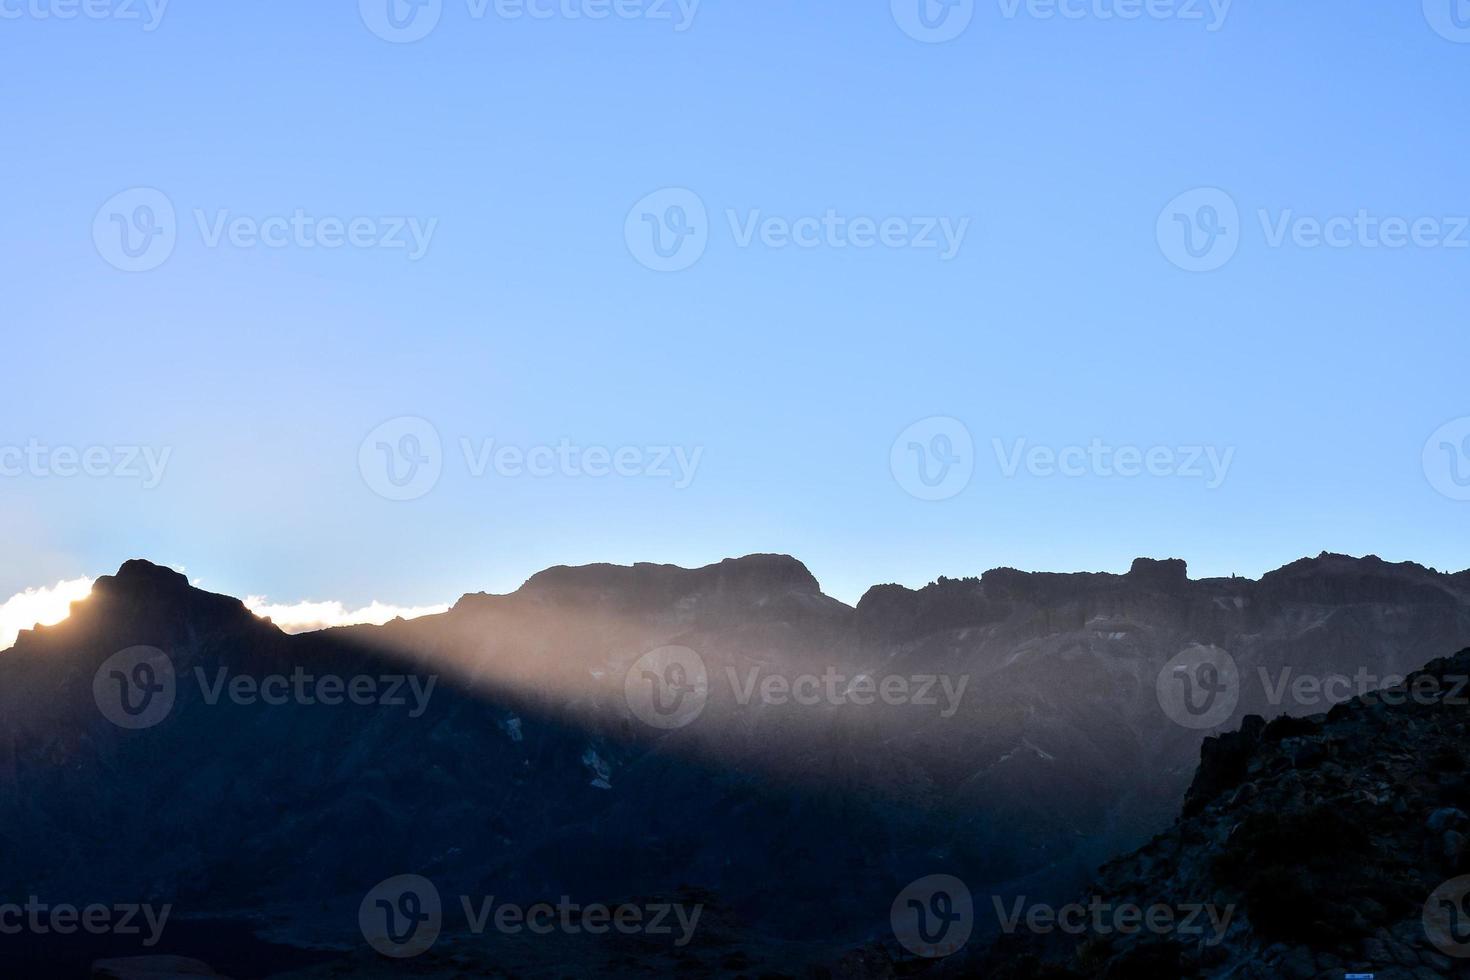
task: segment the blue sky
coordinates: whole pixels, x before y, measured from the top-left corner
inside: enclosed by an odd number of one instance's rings
[[[68,0],[3,0],[0,51],[13,85],[0,113],[0,315],[10,356],[0,399],[0,593],[106,572],[135,555],[183,567],[209,588],[238,595],[431,605],[473,590],[507,591],[545,565],[597,561],[699,564],[760,550],[794,553],[839,597],[853,601],[871,584],[977,573],[987,568],[1124,570],[1135,555],[1186,557],[1195,574],[1256,573],[1327,549],[1465,568],[1470,464],[1466,300],[1470,293],[1470,135],[1462,97],[1470,71],[1470,33],[1444,3],[1256,5],[1154,0],[1151,15],[1122,20],[1118,0],[1072,0],[1070,18],[1001,0],[949,12],[970,22],[952,41],[928,44],[905,2],[699,3],[621,0],[623,15],[591,20],[599,0],[538,0],[539,18],[445,0],[427,37],[398,44],[371,31],[377,0],[231,5],[173,0],[155,21],[142,1],[93,0],[96,16],[58,17]],[[670,235],[681,217],[695,232],[676,272],[649,269],[653,228]],[[439,475],[398,501],[371,461],[409,473],[411,456]],[[25,448],[100,450],[91,476],[61,462],[16,462]],[[940,473],[941,435],[959,475],[930,488],[903,461]],[[588,476],[587,451],[624,452],[622,475]],[[1169,228],[1191,229],[1211,271],[1197,271]],[[143,251],[147,271],[124,271],[123,229]],[[1116,474],[1129,452],[1154,455],[1154,473]],[[127,460],[168,454],[158,481]],[[1401,248],[1385,245],[1396,221],[1418,230]],[[1314,245],[1313,222],[1333,223],[1336,246]]]

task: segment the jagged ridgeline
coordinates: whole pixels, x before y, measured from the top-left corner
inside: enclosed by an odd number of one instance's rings
[[[705,937],[761,938],[742,953],[756,970],[768,950],[829,963],[886,931],[893,897],[917,877],[943,871],[969,883],[979,911],[969,956],[1000,932],[989,898],[1063,901],[1078,893],[1102,861],[1140,846],[1176,819],[1206,735],[1237,727],[1248,714],[1315,716],[1356,691],[1322,679],[1372,684],[1470,643],[1470,575],[1324,554],[1261,577],[1190,580],[1183,562],[1139,560],[1128,574],[1033,574],[1004,569],[915,589],[878,585],[853,608],[826,595],[802,563],[783,556],[751,556],[696,569],[648,565],[548,569],[511,595],[468,595],[445,615],[289,637],[235,600],[194,589],[179,574],[139,561],[100,581],[64,624],[25,633],[0,659],[0,881],[7,894],[78,895],[77,901],[169,901],[177,917],[242,922],[281,945],[362,947],[357,905],[376,882],[406,873],[428,876],[447,894],[491,894],[523,902],[569,894],[592,902],[701,893],[713,911],[686,956],[703,957]],[[1165,690],[1199,649],[1213,659],[1193,673],[1192,714],[1172,711]],[[1251,877],[1249,852],[1221,880],[1260,901],[1273,887]],[[649,676],[668,703],[640,704],[631,685]],[[1317,949],[1287,922],[1272,940]],[[1215,813],[1196,782],[1191,822]],[[1269,841],[1289,828],[1252,828],[1244,841]]]

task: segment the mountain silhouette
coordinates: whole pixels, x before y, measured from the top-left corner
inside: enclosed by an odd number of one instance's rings
[[[1184,562],[1138,559],[1127,574],[1048,574],[1002,569],[922,587],[874,586],[854,608],[828,596],[798,560],[761,554],[694,569],[648,564],[548,568],[510,595],[467,594],[446,614],[289,636],[232,599],[195,589],[177,572],[130,560],[58,625],[25,632],[0,659],[0,881],[6,893],[59,896],[58,901],[172,902],[178,923],[231,923],[276,948],[368,961],[357,906],[375,884],[401,874],[425,875],[446,895],[490,895],[527,904],[563,895],[613,903],[641,896],[702,895],[711,919],[692,947],[589,952],[588,969],[619,973],[606,955],[714,970],[736,954],[755,973],[769,963],[838,963],[889,931],[889,906],[910,881],[936,872],[957,875],[978,895],[1065,900],[1109,857],[1132,850],[1171,825],[1192,782],[1204,739],[1253,715],[1317,716],[1360,691],[1352,685],[1314,694],[1292,683],[1331,675],[1374,687],[1470,641],[1470,575],[1324,553],[1261,577],[1190,580]],[[1169,709],[1175,663],[1199,650],[1229,657],[1234,684],[1206,727]],[[514,964],[521,975],[556,974],[547,949],[484,948],[452,922],[421,968],[456,955]],[[188,946],[170,950],[248,975],[255,947],[224,963]],[[979,923],[974,950],[998,929]]]

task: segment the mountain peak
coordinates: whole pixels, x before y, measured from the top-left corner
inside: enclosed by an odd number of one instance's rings
[[[175,570],[144,559],[130,559],[122,564],[116,574],[98,579],[97,586],[105,588],[110,585],[131,589],[136,588],[174,588],[189,587],[189,583],[185,575]]]
[[[163,644],[177,632],[198,627],[230,625],[250,629],[263,628],[274,632],[274,628],[255,617],[240,600],[198,589],[181,572],[140,558],[124,562],[115,574],[102,576],[94,582],[90,596],[72,605],[70,617],[45,631],[54,642],[69,643],[88,637],[134,637],[138,643]],[[17,646],[36,638],[33,630],[22,633]]]
[[[1129,579],[1142,582],[1165,589],[1182,587],[1188,584],[1188,565],[1183,559],[1154,559],[1141,557],[1134,560],[1128,574]]]
[[[722,591],[728,589],[749,590],[819,592],[821,586],[803,563],[788,555],[754,554],[692,569],[669,564],[638,563],[633,565],[595,564],[579,566],[556,566],[536,573],[521,588],[520,593],[536,596],[560,596],[581,594],[587,591],[620,591],[632,594],[662,594],[673,592]]]

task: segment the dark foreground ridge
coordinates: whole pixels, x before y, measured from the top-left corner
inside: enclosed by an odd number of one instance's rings
[[[1026,952],[1027,940],[992,951],[988,964],[997,978],[1207,978],[1338,980],[1351,971],[1389,980],[1470,976],[1470,922],[1464,920],[1470,862],[1470,649],[1414,672],[1402,683],[1309,717],[1246,718],[1239,730],[1207,739],[1179,821],[1134,853],[1106,864],[1084,902],[1099,900],[1108,907],[1214,908],[1223,933],[1201,916],[1202,934],[1092,934],[1063,954]]]
[[[1190,580],[1183,562],[1139,560],[1127,574],[993,572],[918,588],[876,587],[854,609],[828,596],[796,559],[763,554],[694,569],[648,565],[548,569],[511,595],[469,595],[443,615],[290,637],[231,598],[199,591],[178,574],[143,561],[125,564],[59,625],[27,632],[0,659],[0,893],[74,904],[147,902],[174,906],[158,947],[43,936],[8,962],[45,964],[50,976],[84,975],[93,959],[141,954],[195,957],[232,976],[330,976],[383,968],[359,925],[359,906],[378,883],[407,874],[431,880],[445,899],[442,936],[410,965],[418,975],[714,975],[879,976],[970,969],[1000,932],[988,899],[1068,902],[1107,858],[1136,849],[1174,821],[1188,792],[1188,816],[1147,847],[1178,849],[1135,872],[1108,871],[1109,891],[1187,889],[1209,865],[1209,885],[1241,896],[1225,950],[1277,967],[1304,955],[1372,959],[1366,939],[1431,953],[1397,935],[1417,878],[1362,904],[1340,937],[1281,925],[1271,915],[1275,883],[1189,856],[1232,839],[1221,808],[1244,793],[1269,797],[1278,773],[1256,760],[1321,737],[1322,718],[1285,737],[1246,716],[1325,716],[1331,702],[1273,695],[1276,677],[1407,674],[1437,654],[1470,645],[1470,576],[1328,554],[1261,577]],[[493,896],[500,902],[699,904],[704,910],[692,941],[481,935],[466,921],[459,898]],[[976,893],[978,920],[970,944],[935,967],[883,947],[895,895],[933,874],[956,875]],[[1164,711],[1160,691],[1179,653],[1202,646],[1230,653],[1242,681],[1225,715],[1199,730]],[[651,724],[637,685],[672,676],[643,658],[672,646],[696,653],[709,682],[698,711],[674,726]],[[1305,786],[1333,759],[1358,783],[1421,764],[1338,744],[1316,761],[1290,757]],[[1429,794],[1387,793],[1373,784],[1376,803],[1335,801],[1355,828],[1379,807],[1422,830]],[[1092,946],[1087,962],[1130,978],[1159,949]],[[911,699],[866,705],[847,696],[864,679],[893,680]],[[1264,860],[1297,850],[1295,830],[1251,826]],[[1450,769],[1431,769],[1428,785],[1460,813]],[[1470,830],[1453,815],[1438,817],[1435,848]],[[836,677],[813,702],[792,699],[805,677]],[[114,659],[141,646],[159,651],[144,671]],[[166,674],[175,682],[166,704],[139,696]],[[1052,970],[1076,965],[1073,950],[1045,948]],[[1389,713],[1404,737],[1420,735],[1417,715]],[[356,680],[375,698],[359,703],[340,696]],[[1217,948],[1182,952],[1215,969]],[[1313,895],[1348,882],[1298,883]],[[120,689],[141,714],[118,713]],[[335,702],[318,684],[340,679]],[[1361,879],[1379,887],[1368,856]]]

